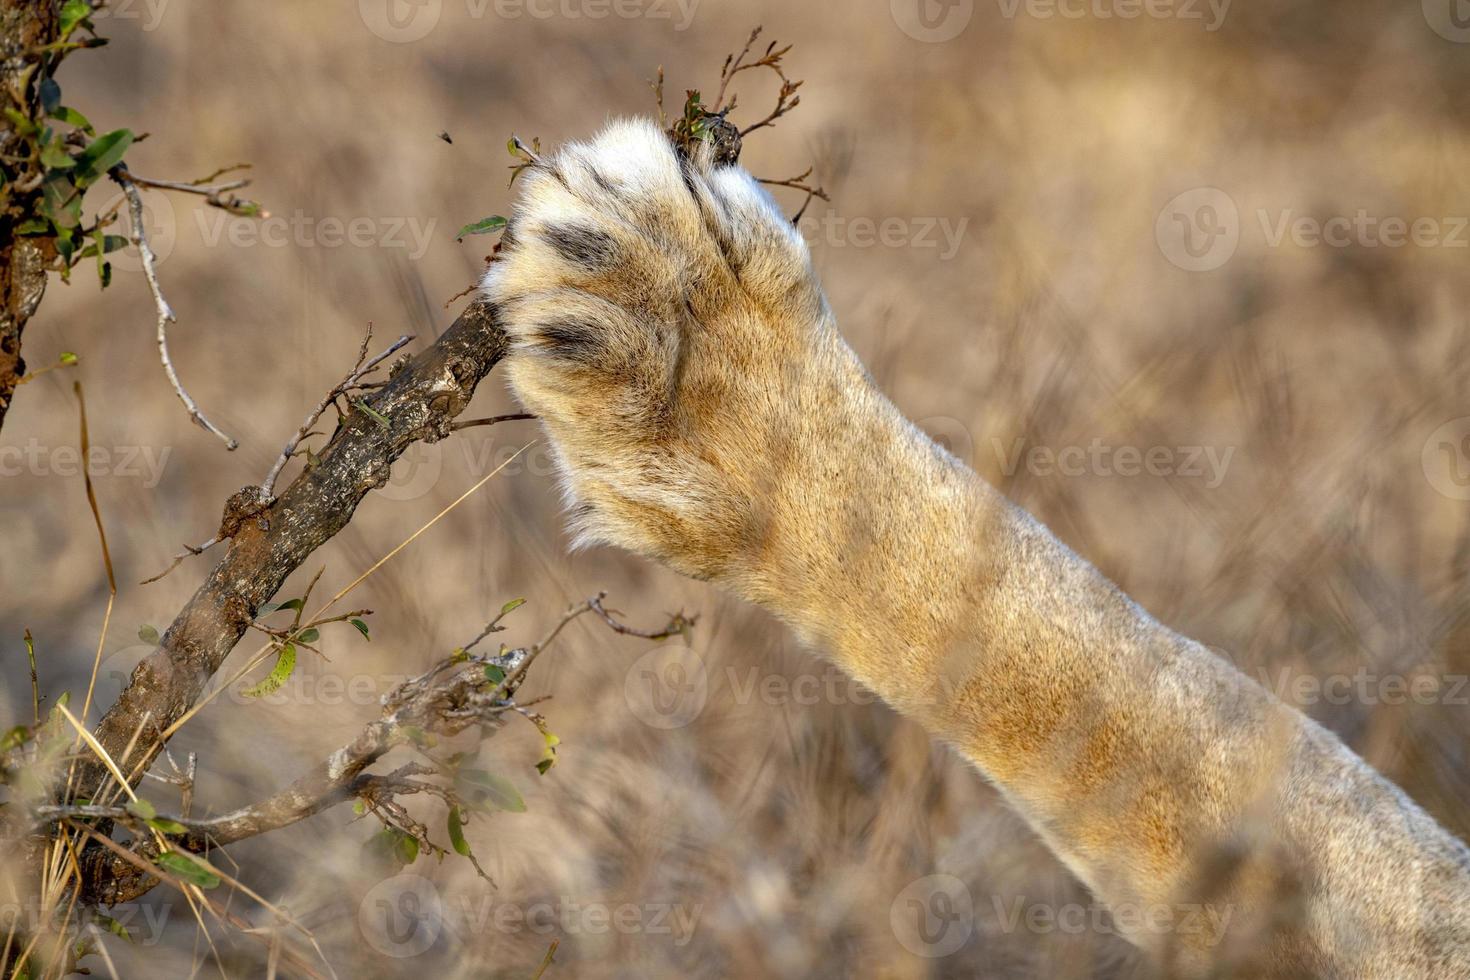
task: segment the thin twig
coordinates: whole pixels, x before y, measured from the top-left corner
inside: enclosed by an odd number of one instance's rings
[[[455,422],[451,424],[451,432],[471,427],[495,425],[501,422],[521,420],[536,420],[538,416],[528,413],[513,413],[501,415]]]
[[[234,195],[223,197],[226,192],[237,190],[250,185],[250,179],[242,178],[211,186],[210,181],[232,171],[249,168],[250,164],[243,163],[219,169],[205,178],[188,182],[145,178],[129,173],[129,178],[140,186],[163,190],[194,194],[204,197],[207,204],[239,215],[269,217],[257,202],[246,200]]]
[[[167,325],[178,320],[163,295],[157,277],[156,260],[145,231],[143,205],[137,184],[127,171],[120,166],[111,171],[112,177],[123,189],[128,199],[134,244],[138,247],[144,273],[158,313],[157,338],[161,361],[174,390],[194,422],[214,434],[224,442],[227,449],[232,451],[238,448],[238,442],[220,429],[205,416],[180,382],[169,352],[167,338]]]
[[[174,556],[169,566],[161,572],[139,583],[143,585],[151,584],[165,577],[181,564],[186,558],[200,554],[219,543],[220,538],[216,536],[197,546],[184,545],[184,551]]]
[[[388,348],[371,359],[365,361],[367,349],[372,337],[372,324],[369,323],[354,369],[339,383],[324,396],[291,438],[262,483],[262,488],[267,499],[274,500],[274,488],[280,474],[289,461],[297,452],[301,442],[309,435],[314,425],[339,396],[345,394],[363,378],[377,368],[380,364],[414,339],[414,335],[403,334]]]

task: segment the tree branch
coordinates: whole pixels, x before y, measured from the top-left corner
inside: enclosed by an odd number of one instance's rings
[[[505,354],[508,345],[488,304],[477,298],[433,346],[413,358],[381,388],[364,398],[372,414],[355,410],[343,418],[314,465],[304,471],[271,503],[257,486],[245,487],[229,500],[218,537],[229,540],[226,552],[163,636],[160,647],[138,665],[122,693],[94,731],[99,743],[131,773],[144,771],[162,746],[158,735],[188,712],[263,605],[306,558],[345,526],[367,491],[386,484],[393,461],[414,441],[439,441],[450,433],[452,421],[468,403],[478,383]],[[94,796],[110,776],[95,760],[89,760],[76,784],[83,795]],[[129,743],[140,729],[144,731],[129,756]]]

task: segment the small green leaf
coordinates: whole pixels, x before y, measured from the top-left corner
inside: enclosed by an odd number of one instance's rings
[[[37,125],[21,112],[8,106],[4,111],[4,115],[14,128],[19,136],[29,136],[39,131]]]
[[[497,685],[503,682],[506,677],[504,670],[499,666],[492,664],[487,664],[483,667],[486,678]]]
[[[111,168],[119,163],[134,140],[134,134],[129,129],[119,129],[99,136],[77,155],[76,162],[78,172],[77,179],[79,183],[84,185],[92,183],[104,176]]]
[[[8,730],[0,739],[0,753],[7,752],[29,741],[31,734],[30,729],[22,724]]]
[[[53,140],[42,148],[40,159],[43,166],[50,170],[62,170],[71,169],[76,166],[76,162],[67,152],[60,140]]]
[[[554,766],[557,760],[556,749],[561,740],[555,734],[543,730],[543,737],[545,741],[545,747],[542,755],[536,764],[536,768],[541,775],[545,775],[547,771]]]
[[[308,644],[316,642],[320,637],[319,629],[314,628],[309,628],[300,632],[297,638],[299,642]]]
[[[246,697],[259,697],[271,694],[281,688],[294,671],[296,663],[296,649],[294,644],[286,643],[279,651],[275,665],[270,673],[258,683],[242,692]]]
[[[105,926],[110,933],[131,943],[133,942],[132,936],[123,924],[117,920],[101,913],[93,913],[95,921]]]
[[[50,234],[52,226],[49,220],[44,218],[30,218],[15,226],[15,235],[46,235]]]
[[[162,817],[146,820],[149,826],[165,834],[183,834],[187,832],[187,828],[180,823],[171,819]]]
[[[75,353],[67,351],[61,353],[59,360],[61,364],[69,366],[78,363],[79,359]],[[156,637],[156,629],[155,634]]]
[[[143,624],[139,629],[137,634],[140,640],[146,644],[157,645],[160,641],[160,634],[156,628],[147,624]],[[64,364],[66,355],[62,355]],[[75,355],[71,355],[73,361],[75,361]]]
[[[259,607],[258,615],[266,615],[283,610],[294,610],[302,608],[303,602],[301,598],[298,598],[279,603],[266,603]]]
[[[517,598],[506,603],[502,608],[500,615],[504,616],[525,604],[526,598]]]
[[[358,399],[354,404],[365,414],[376,422],[385,429],[390,427],[388,419],[384,416],[373,409],[362,399]]]
[[[80,112],[70,107],[60,106],[50,113],[51,117],[66,123],[88,135],[94,135],[94,130],[88,119]]]
[[[92,5],[85,0],[66,0],[61,10],[60,23],[60,32],[63,39],[67,37],[76,27],[86,22],[92,13]]]
[[[149,820],[154,819],[157,815],[155,807],[147,800],[141,797],[130,802],[126,808],[128,812],[145,820]]]
[[[157,860],[158,865],[186,882],[205,889],[216,888],[222,881],[216,872],[200,859],[190,857],[179,851],[169,851],[159,856]]]
[[[418,855],[420,846],[418,840],[410,834],[400,833],[396,843],[396,853],[398,858],[403,865],[413,864]]]
[[[364,637],[370,641],[369,628],[367,624],[361,619],[354,618],[348,622],[357,629]]]
[[[42,186],[43,194],[42,211],[58,229],[66,229],[75,228],[81,222],[81,194],[76,184],[64,174],[52,172],[45,179]]]
[[[464,835],[463,828],[463,816],[458,806],[451,806],[448,811],[447,828],[453,849],[462,856],[471,857],[472,853],[470,846]]]
[[[463,241],[465,236],[483,234],[503,229],[507,224],[507,219],[499,215],[493,215],[463,226],[455,236],[457,241]]]
[[[509,780],[484,770],[464,769],[455,774],[456,789],[460,797],[473,808],[486,810],[497,809],[512,812],[526,812],[526,804],[516,788]]]

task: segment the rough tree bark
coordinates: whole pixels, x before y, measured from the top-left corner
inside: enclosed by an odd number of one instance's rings
[[[392,374],[387,384],[366,399],[373,415],[357,410],[346,417],[317,458],[272,504],[264,501],[259,487],[246,487],[230,499],[220,531],[226,552],[162,637],[160,648],[136,666],[125,689],[94,730],[99,742],[130,776],[145,769],[163,748],[157,735],[190,710],[258,611],[314,550],[346,526],[364,495],[387,482],[393,461],[416,440],[436,441],[449,436],[452,421],[468,404],[477,385],[506,352],[506,341],[488,304],[476,299],[432,346]],[[109,777],[100,762],[93,760],[80,770],[76,791],[88,797]],[[126,748],[141,729],[135,749],[124,759]]]
[[[40,239],[15,237],[14,226],[35,211],[35,200],[40,195],[39,182],[29,187],[28,174],[4,187],[0,217],[0,428],[4,423],[16,387],[26,370],[21,353],[22,332],[39,305],[46,286],[48,255]],[[38,115],[39,79],[37,49],[58,41],[60,28],[59,3],[33,0],[0,0],[0,102],[32,119]],[[8,119],[0,116],[0,158],[11,159],[22,140]]]

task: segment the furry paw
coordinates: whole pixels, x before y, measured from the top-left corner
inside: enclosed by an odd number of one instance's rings
[[[679,157],[665,134],[649,120],[615,121],[590,142],[569,144],[521,176],[521,195],[497,259],[481,283],[513,342],[508,375],[520,401],[542,418],[555,449],[578,543],[609,542],[649,555],[697,577],[718,577],[739,556],[757,548],[768,524],[761,502],[763,488],[790,453],[790,421],[836,336],[803,240],[759,184],[740,168]]]

